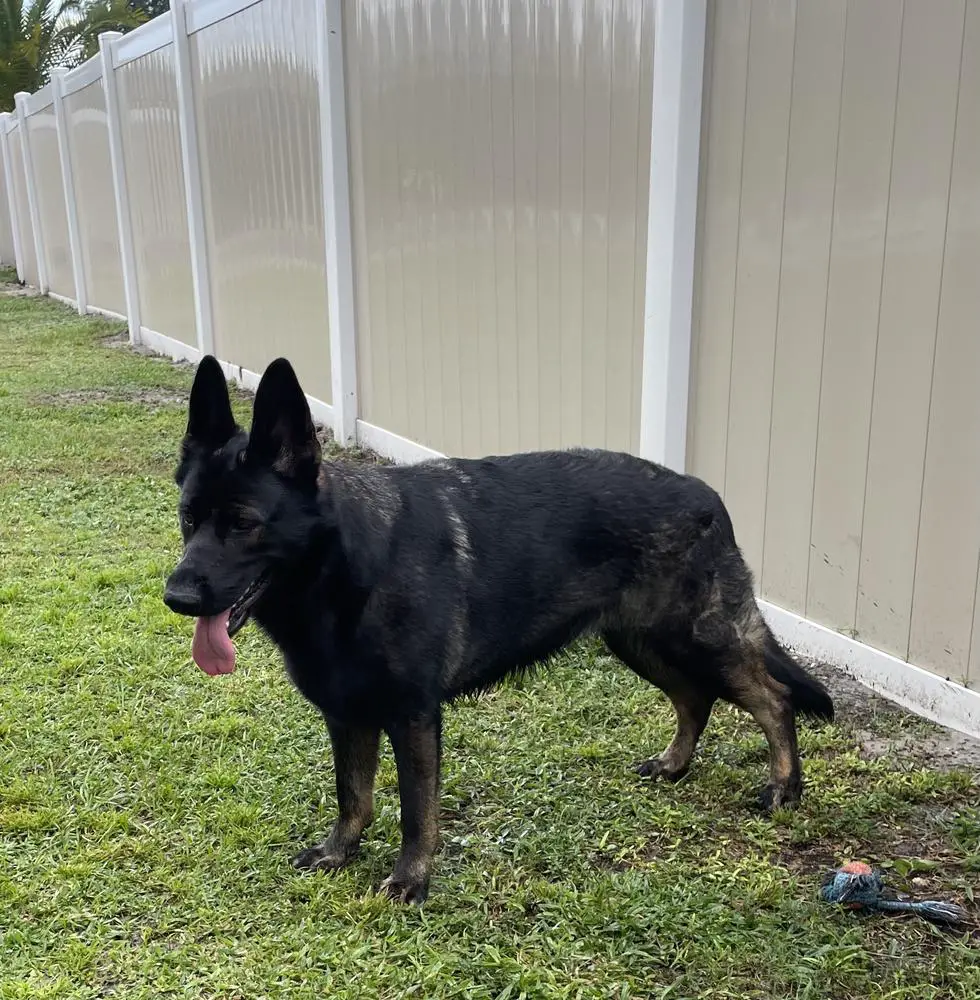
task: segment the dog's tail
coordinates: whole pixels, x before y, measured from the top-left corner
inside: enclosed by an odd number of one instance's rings
[[[830,695],[823,685],[803,669],[779,643],[773,634],[767,629],[764,657],[766,669],[771,676],[782,684],[789,688],[794,709],[800,714],[830,721],[834,719],[834,705]]]

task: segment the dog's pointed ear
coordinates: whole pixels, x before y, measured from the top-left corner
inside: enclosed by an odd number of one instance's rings
[[[199,363],[190,395],[185,443],[199,445],[211,450],[222,447],[235,434],[237,429],[231,407],[228,389],[223,372],[217,360],[212,355],[205,355]]]
[[[321,458],[321,450],[307,400],[291,364],[284,358],[278,358],[266,368],[256,392],[252,422],[246,454],[249,463],[272,468],[282,476],[315,482]]]

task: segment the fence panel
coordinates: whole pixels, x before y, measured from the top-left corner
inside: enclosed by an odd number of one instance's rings
[[[466,455],[583,443],[635,450],[638,445],[654,17],[653,4],[630,0],[605,3],[442,0],[429,4],[368,0],[344,5],[361,412],[364,420],[441,451]]]
[[[45,258],[47,280],[52,293],[74,300],[75,288],[64,189],[53,104],[47,102],[39,109],[29,114],[26,121],[34,168],[35,182]]]
[[[219,358],[259,373],[277,356],[287,355],[303,375],[305,390],[325,403],[331,401],[331,371],[327,310],[315,26],[317,0],[266,0],[192,34],[190,40],[202,170],[208,259],[211,273],[215,350]]]
[[[122,275],[116,214],[109,149],[105,99],[102,81],[98,80],[65,97],[65,108],[68,125],[88,301],[91,306],[120,315],[127,313]]]
[[[6,179],[4,171],[0,170],[0,262],[7,267],[15,266],[15,256],[14,239]],[[0,128],[4,127],[0,121]]]
[[[714,1],[711,10],[699,273],[691,413],[691,469],[725,493],[745,553],[758,576],[762,595],[771,602],[958,682],[977,682],[976,596],[980,547],[980,464],[975,460],[980,421],[977,260],[980,256],[980,7],[971,2],[802,0],[794,6],[756,0]]]
[[[980,533],[980,462],[976,461],[980,434],[980,283],[977,279],[980,272],[980,5],[972,2],[967,5],[962,52],[939,299],[938,318],[930,397],[927,407],[927,434],[911,613],[910,659],[958,680],[964,672],[971,687],[980,690],[980,600],[978,596]]]
[[[128,185],[137,260],[137,278],[142,326],[195,349],[197,345],[194,299],[179,130],[173,48],[171,43],[117,68],[125,166]]]
[[[23,278],[27,284],[37,287],[39,283],[36,255],[23,159],[21,129],[18,122],[8,134],[8,150],[10,155],[13,180],[13,196],[16,200],[16,209],[23,260]]]

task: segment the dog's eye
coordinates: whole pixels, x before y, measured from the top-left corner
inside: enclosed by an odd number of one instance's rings
[[[192,518],[188,512],[185,511],[180,513],[180,525],[183,530],[190,531],[193,529],[194,523]]]
[[[230,524],[233,530],[245,532],[250,531],[259,526],[259,522],[254,513],[249,511],[237,510],[230,514]]]

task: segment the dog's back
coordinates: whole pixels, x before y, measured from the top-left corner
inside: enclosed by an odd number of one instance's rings
[[[585,630],[623,623],[674,627],[673,621],[690,623],[707,607],[711,593],[699,584],[728,561],[735,572],[742,567],[720,498],[706,485],[626,454],[569,450],[475,460],[441,460],[403,468],[353,468],[344,463],[323,466],[323,500],[337,523],[353,576],[373,593],[362,627],[391,629],[391,604],[402,608],[397,631],[434,632],[447,638],[440,660],[440,687],[446,697],[491,683],[507,671],[539,660]]]

